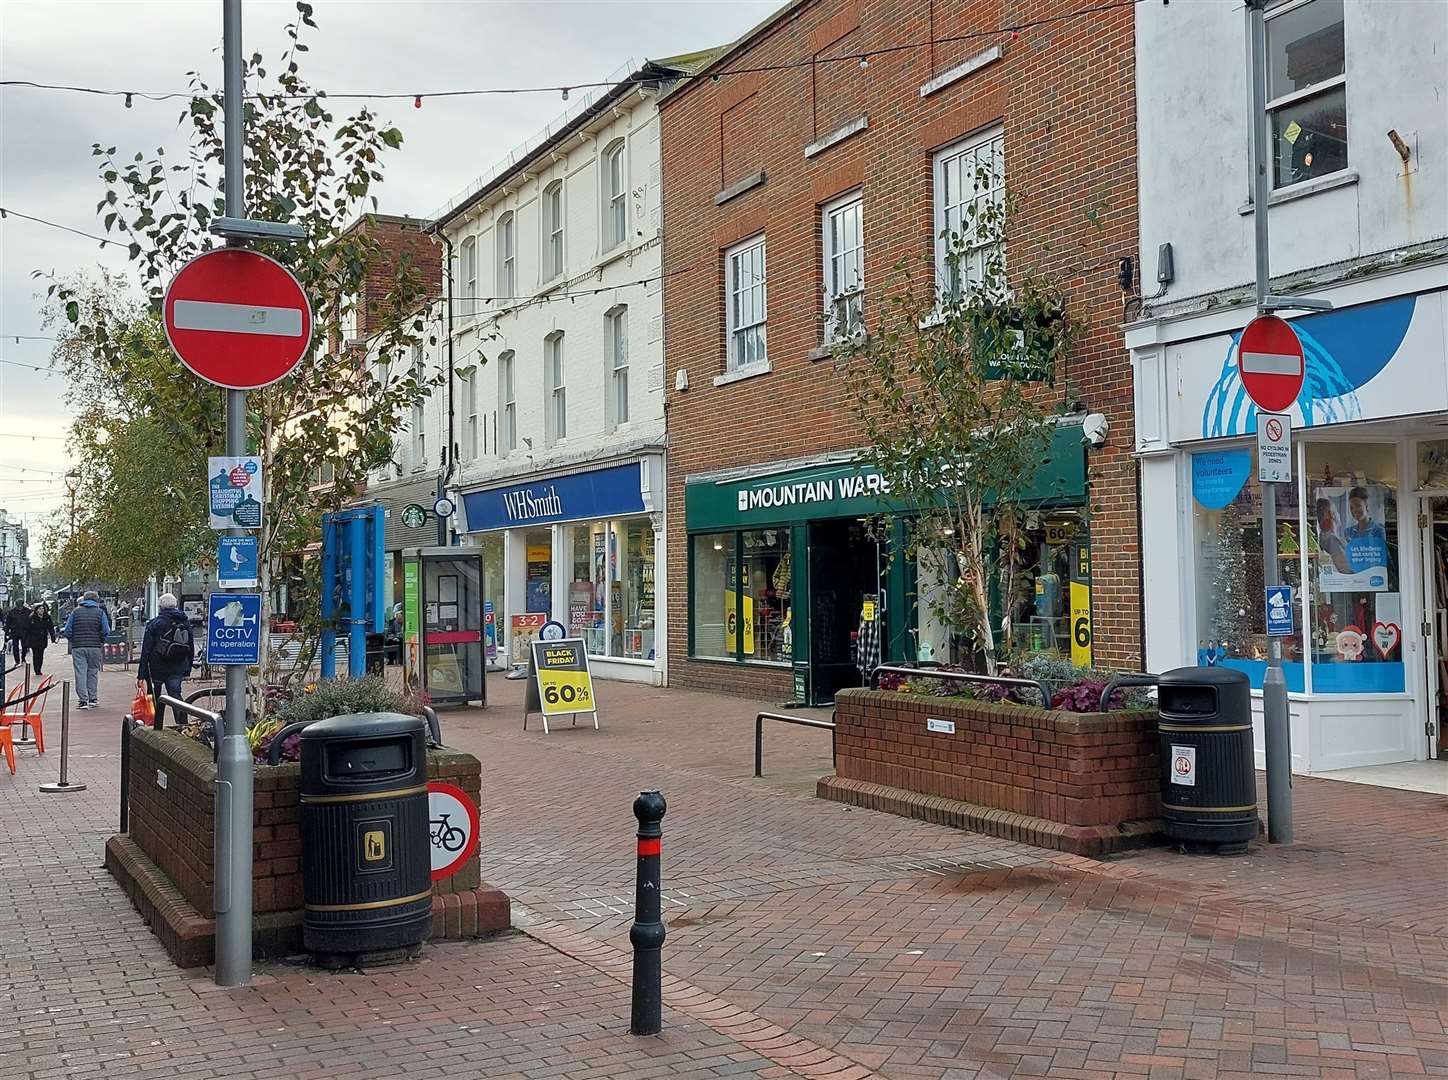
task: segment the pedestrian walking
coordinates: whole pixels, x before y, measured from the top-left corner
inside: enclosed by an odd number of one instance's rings
[[[15,663],[19,664],[24,658],[27,652],[26,640],[31,616],[30,610],[21,602],[17,602],[5,615],[4,629]]]
[[[160,613],[146,624],[137,671],[138,687],[146,689],[154,700],[155,728],[161,729],[164,707],[160,699],[162,691],[174,698],[181,698],[182,680],[191,674],[194,657],[194,641],[189,619],[179,607],[175,594],[165,593],[158,598]],[[173,716],[178,727],[185,718],[173,706]]]
[[[33,671],[37,675],[43,674],[42,666],[47,646],[57,640],[57,627],[46,603],[42,601],[36,603],[31,611],[28,630],[25,639],[25,646],[30,653]]]
[[[66,621],[60,634],[69,640],[74,667],[76,688],[80,709],[98,708],[97,690],[98,678],[103,663],[105,641],[111,631],[109,619],[104,608],[100,606],[95,590],[87,590]]]

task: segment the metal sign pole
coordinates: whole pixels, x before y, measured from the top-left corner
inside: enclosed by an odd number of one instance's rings
[[[223,986],[247,985],[252,979],[252,948],[253,762],[245,736],[246,714],[246,667],[232,664],[225,669],[226,733],[218,756],[216,800],[215,908],[216,912],[216,983]],[[241,0],[223,0],[224,118],[224,192],[227,218],[244,217],[244,89]],[[240,457],[246,454],[246,391],[226,390],[226,454]],[[227,529],[227,535],[245,536],[243,528]],[[243,246],[239,239],[229,238],[228,245]]]
[[[1269,174],[1270,163],[1266,124],[1266,48],[1264,14],[1265,0],[1246,0],[1251,59],[1252,113],[1251,117],[1256,300],[1258,315],[1268,312],[1269,256],[1268,225],[1270,193]],[[1268,836],[1271,843],[1293,842],[1290,720],[1286,684],[1282,669],[1281,637],[1269,634],[1267,667],[1263,682],[1263,708],[1268,804]],[[1262,535],[1265,585],[1266,591],[1279,584],[1276,502],[1277,483],[1262,481]]]

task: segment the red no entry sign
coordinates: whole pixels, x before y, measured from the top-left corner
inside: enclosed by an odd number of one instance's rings
[[[1269,314],[1256,317],[1244,330],[1239,341],[1237,362],[1242,383],[1253,402],[1264,412],[1277,413],[1286,411],[1297,398],[1301,390],[1305,373],[1304,350],[1292,326],[1280,318]]]
[[[205,380],[230,389],[255,389],[272,383],[287,375],[307,351],[312,330],[312,313],[305,293],[291,273],[272,259],[246,249],[226,248],[208,252],[188,262],[170,283],[163,302],[163,320],[168,342],[186,367]]]

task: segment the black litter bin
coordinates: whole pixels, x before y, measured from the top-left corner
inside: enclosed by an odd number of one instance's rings
[[[427,937],[431,923],[431,864],[429,843],[425,724],[423,719],[391,713],[365,713],[337,717],[310,724],[301,733],[301,827],[304,898],[303,938],[306,949],[324,958],[395,952],[417,946]]]
[[[1160,761],[1160,786],[1164,832],[1172,839],[1188,843],[1220,846],[1224,850],[1241,850],[1259,833],[1253,748],[1250,685],[1246,674],[1233,669],[1213,667],[1188,667],[1165,672],[1158,682]]]
[[[365,669],[367,674],[381,675],[384,671],[385,661],[385,646],[384,635],[380,633],[367,633],[366,640]]]

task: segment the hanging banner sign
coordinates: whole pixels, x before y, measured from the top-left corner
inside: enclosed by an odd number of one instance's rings
[[[263,485],[263,472],[259,458],[253,457],[216,456],[208,458],[208,477],[209,524],[211,529],[248,528],[260,528],[261,520]]]

